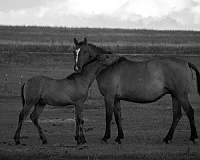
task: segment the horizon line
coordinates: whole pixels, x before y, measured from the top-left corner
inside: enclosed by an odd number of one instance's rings
[[[99,27],[101,26],[97,27],[83,26],[64,26],[48,25],[28,25],[30,24],[26,25],[25,24],[23,25],[16,25],[0,24],[0,27],[25,27],[29,28],[27,27],[43,28],[55,28],[72,29],[103,29],[101,30],[105,29],[110,30],[108,29],[113,30],[127,30],[144,31],[153,31],[170,32],[200,32],[200,30],[186,29],[162,29],[146,28],[136,28],[126,27],[128,28],[122,27]]]

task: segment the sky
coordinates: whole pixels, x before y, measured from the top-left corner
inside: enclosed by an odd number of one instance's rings
[[[200,30],[200,0],[0,0],[0,25],[26,25],[49,26],[79,27],[100,27],[123,28],[146,29],[189,30]]]

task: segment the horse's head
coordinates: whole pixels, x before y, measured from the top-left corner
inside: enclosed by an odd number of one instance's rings
[[[75,60],[74,70],[78,72],[82,70],[83,65],[94,59],[95,57],[93,58],[91,54],[91,50],[89,44],[88,46],[87,40],[85,37],[84,40],[80,42],[78,42],[76,38],[74,38],[74,42],[75,46],[73,53],[74,53],[74,62]]]

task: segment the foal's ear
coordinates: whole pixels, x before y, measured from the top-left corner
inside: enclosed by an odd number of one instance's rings
[[[84,39],[84,43],[87,44],[87,38],[85,37]]]
[[[74,38],[74,44],[77,45],[78,45],[78,42],[76,38]]]

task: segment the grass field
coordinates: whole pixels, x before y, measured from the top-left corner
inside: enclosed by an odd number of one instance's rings
[[[40,119],[41,124],[49,141],[48,145],[41,145],[38,139],[38,133],[28,118],[22,130],[22,136],[23,145],[15,146],[12,138],[16,127],[19,111],[21,109],[20,90],[21,84],[31,77],[40,74],[56,78],[63,78],[73,72],[73,57],[71,53],[73,45],[73,38],[76,37],[80,39],[87,37],[88,41],[111,51],[115,54],[122,54],[131,59],[139,61],[159,56],[174,56],[192,62],[200,69],[200,32],[188,31],[164,31],[142,30],[100,29],[78,28],[62,28],[40,27],[22,27],[0,26],[0,159],[13,159],[17,160],[26,159],[36,159],[40,160],[45,159],[117,159],[159,159],[163,160],[174,159],[176,160],[181,159],[200,159],[200,144],[191,145],[189,142],[190,127],[186,116],[183,117],[176,130],[174,140],[172,144],[166,145],[162,143],[162,139],[165,135],[170,127],[172,117],[170,97],[166,96],[157,102],[149,104],[138,104],[126,102],[122,102],[123,127],[125,132],[125,138],[121,146],[114,143],[114,138],[117,133],[116,126],[113,121],[112,125],[113,135],[108,144],[102,144],[100,140],[103,135],[105,127],[105,115],[103,98],[99,93],[96,82],[92,86],[89,93],[89,97],[85,105],[84,116],[86,121],[85,126],[86,137],[88,141],[88,145],[79,147],[75,145],[74,135],[73,106],[64,107],[57,107],[47,106]],[[200,136],[200,97],[197,95],[195,79],[192,84],[193,88],[190,97],[193,106],[195,110],[195,117],[198,132]]]
[[[84,37],[87,37],[89,41],[103,47],[116,53],[127,54],[137,53],[141,53],[150,54],[148,53],[157,54],[175,53],[178,54],[199,54],[200,46],[200,32],[190,31],[165,31],[143,30],[117,29],[109,29],[101,28],[103,29],[93,28],[62,28],[42,27],[38,27],[0,26],[0,51],[7,51],[17,53],[20,51],[23,52],[39,52],[56,53],[54,52],[70,53],[72,49],[72,43],[74,37],[81,39]]]

